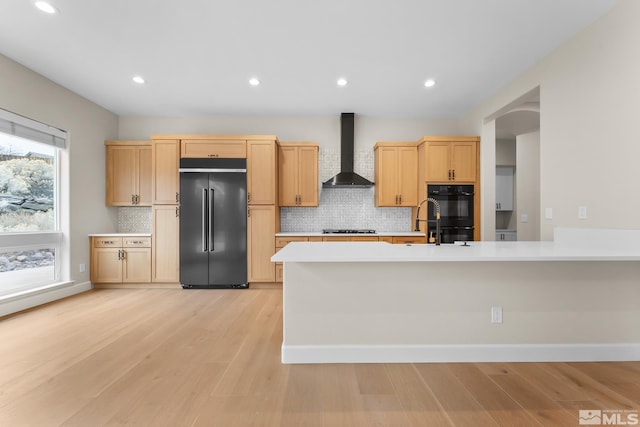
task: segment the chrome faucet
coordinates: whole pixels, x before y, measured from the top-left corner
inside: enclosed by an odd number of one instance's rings
[[[440,245],[440,219],[441,215],[440,206],[439,202],[433,198],[429,197],[419,203],[417,210],[415,221],[415,231],[419,231],[419,221],[427,222],[427,219],[423,220],[419,218],[420,208],[425,203],[432,202],[434,205],[434,210],[436,218],[436,232],[435,245]],[[425,229],[425,236],[429,242],[428,229],[428,225]]]

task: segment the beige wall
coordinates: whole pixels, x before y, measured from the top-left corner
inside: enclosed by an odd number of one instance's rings
[[[63,260],[64,265],[70,266],[70,271],[65,272],[67,277],[77,282],[87,282],[89,278],[89,249],[87,233],[96,232],[111,232],[116,230],[117,225],[116,210],[105,208],[105,159],[104,140],[117,137],[118,125],[117,116],[22,66],[0,54],[0,108],[28,117],[67,131],[69,135],[68,155],[61,159],[63,180],[68,180],[70,191],[70,216],[64,220],[63,226],[69,230],[68,236],[70,244],[70,263]],[[78,273],[80,263],[86,263],[86,273]]]
[[[638,113],[640,109],[640,56],[635,54],[640,36],[640,28],[637,18],[640,14],[640,1],[624,0],[606,15],[519,77],[461,120],[462,132],[489,136],[482,131],[491,128],[484,122],[500,109],[538,86],[540,90],[540,177],[541,209],[552,207],[554,216],[552,220],[541,220],[541,239],[548,240],[552,238],[552,231],[555,226],[601,228],[640,228],[640,197],[628,197],[636,193],[640,177],[637,160],[640,156],[640,137],[637,129]],[[482,144],[483,178],[493,169],[489,144]],[[493,206],[495,195],[490,186],[484,185],[483,206]],[[577,206],[588,206],[588,220],[577,220]],[[614,209],[604,200],[616,200],[625,209]]]
[[[540,132],[534,132],[516,136],[516,172],[515,176],[516,198],[516,204],[515,219],[517,226],[518,240],[523,241],[534,241],[539,240],[540,236],[539,169],[539,144]],[[521,221],[523,215],[527,215],[528,219],[526,223]]]
[[[321,148],[338,149],[340,142],[340,112],[336,112],[335,117],[164,117],[120,117],[119,139],[146,139],[152,134],[265,134],[278,136],[280,141],[314,141],[319,143]],[[380,141],[416,141],[426,135],[445,135],[458,133],[458,120],[373,118],[358,116],[356,111],[355,142],[355,150],[367,149]]]

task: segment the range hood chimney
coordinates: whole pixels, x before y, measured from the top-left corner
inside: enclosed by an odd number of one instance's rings
[[[367,188],[372,187],[374,183],[359,175],[354,172],[354,129],[355,113],[341,113],[341,168],[339,173],[323,183],[323,188]]]

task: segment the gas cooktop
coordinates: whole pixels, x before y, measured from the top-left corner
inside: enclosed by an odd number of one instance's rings
[[[375,234],[376,232],[375,230],[367,229],[323,229],[322,232],[324,234]]]

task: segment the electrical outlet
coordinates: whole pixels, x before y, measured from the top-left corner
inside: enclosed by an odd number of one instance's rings
[[[549,208],[545,208],[545,219],[549,219],[549,220],[553,218],[553,212],[552,208],[548,207]]]
[[[79,272],[82,273],[86,271],[86,265],[84,263],[80,263],[79,266]]]
[[[491,322],[495,324],[499,324],[503,323],[502,307],[498,306],[496,306],[491,308]]]

